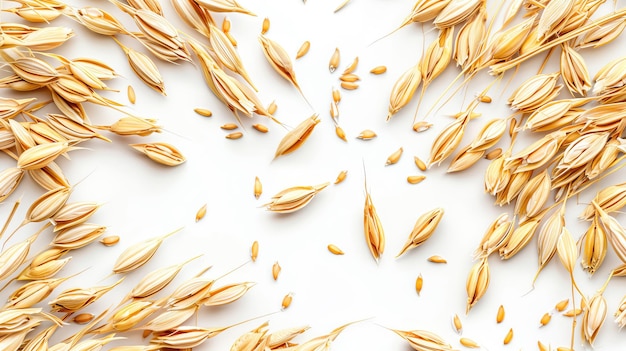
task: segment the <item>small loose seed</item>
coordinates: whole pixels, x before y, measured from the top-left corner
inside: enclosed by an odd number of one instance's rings
[[[505,315],[505,310],[503,306],[504,305],[500,305],[497,312],[496,321],[497,323],[501,323],[504,319]]]
[[[499,157],[502,153],[502,149],[500,148],[496,148],[485,155],[485,158],[488,160],[492,160]]]
[[[77,324],[86,324],[90,322],[94,317],[94,315],[90,313],[82,313],[77,315],[73,318],[73,322]]]
[[[332,12],[336,13],[346,6],[350,1],[351,0],[345,0]]]
[[[256,130],[262,133],[267,133],[269,131],[268,127],[262,124],[254,124],[252,127]]]
[[[447,263],[447,259],[446,261],[443,257],[436,255],[432,255],[434,256],[431,256],[427,259],[429,262],[445,264]]]
[[[206,214],[207,209],[207,205],[205,202],[205,204],[201,206],[198,210],[196,214],[195,221],[197,222],[203,218]]]
[[[418,295],[419,297],[421,292],[421,291],[423,287],[423,279],[421,274],[420,273],[416,280],[415,284],[415,288]]]
[[[258,254],[259,246],[258,241],[254,241],[251,247],[251,258],[253,262],[255,262],[258,256]]]
[[[243,136],[243,133],[239,132],[234,132],[236,133],[231,133],[225,136],[225,138],[234,140],[239,139]]]
[[[510,328],[503,341],[503,345],[504,343],[505,345],[510,343],[513,337],[513,330],[514,329]]]
[[[264,34],[269,30],[270,26],[270,21],[268,17],[264,18],[262,25],[262,29],[261,34]]]
[[[376,133],[371,130],[367,129],[363,131],[357,136],[357,139],[368,140],[375,138],[377,135]]]
[[[462,332],[462,324],[460,319],[458,315],[456,314],[455,313],[452,319],[452,324],[454,329],[457,334],[461,334]]]
[[[338,125],[335,126],[336,135],[341,139],[346,142],[347,142],[347,139],[344,130]]]
[[[341,95],[339,90],[333,87],[332,91],[332,95],[334,103],[337,104],[339,103],[341,99]]]
[[[279,275],[281,271],[281,267],[278,262],[275,262],[272,268],[272,274],[273,278],[275,281],[277,280]]]
[[[224,17],[223,21],[222,22],[222,30],[225,34],[226,33],[230,32],[231,27],[231,23],[228,17]]]
[[[415,176],[408,176],[407,178],[407,182],[411,184],[417,184],[423,181],[426,177],[422,175],[417,175]]]
[[[548,347],[547,347],[539,341],[538,342],[538,347],[540,351],[549,351]]]
[[[292,298],[293,294],[291,293],[289,293],[283,297],[281,309],[284,310],[288,308],[291,304],[292,302]]]
[[[517,119],[513,118],[510,120],[509,131],[508,129],[509,137],[513,138],[511,137],[516,134]]]
[[[460,340],[460,344],[466,347],[471,348],[479,348],[480,346],[474,341],[468,338],[461,338]]]
[[[128,99],[131,104],[135,104],[136,100],[136,95],[134,89],[131,85],[128,85],[127,89],[127,93]]]
[[[349,66],[344,70],[343,75],[347,75],[352,73],[353,72],[354,72],[357,67],[359,60],[358,56],[357,58],[356,56],[355,58]]]
[[[235,124],[229,123],[230,124],[225,124],[219,127],[222,129],[225,130],[234,130],[238,128],[239,127]]]
[[[572,309],[567,311],[563,313],[563,316],[570,317],[572,317],[580,315],[582,313],[582,309],[576,308],[577,309]]]
[[[374,68],[370,70],[370,73],[377,75],[385,73],[387,69],[386,66],[381,65],[381,66],[374,67]]]
[[[332,74],[335,71],[338,66],[340,62],[340,52],[338,48],[336,48],[331,57],[329,63],[329,70]]]
[[[414,156],[414,161],[416,165],[421,171],[425,171],[427,170],[427,166],[426,165],[418,156]]]
[[[480,95],[482,96],[478,96],[480,97],[478,98],[480,102],[485,103],[491,103],[492,101],[491,97],[484,95]]]
[[[347,175],[347,171],[343,170],[338,175],[334,183],[334,184],[338,184],[344,181]]]
[[[559,312],[560,312],[564,311],[567,307],[569,303],[569,299],[566,299],[559,302],[555,305],[555,310]]]
[[[256,178],[255,176],[254,191],[254,195],[256,199],[258,199],[262,193],[262,184],[257,176]]]
[[[212,116],[212,112],[210,110],[201,108],[195,108],[194,111],[198,114],[205,117],[210,117]]]
[[[309,41],[305,41],[301,46],[297,52],[296,57],[297,60],[307,54],[310,48],[310,43]]]
[[[119,242],[120,238],[119,236],[108,236],[101,239],[100,242],[101,243],[106,246],[113,246],[117,244]]]
[[[427,130],[433,126],[433,124],[423,121],[418,121],[420,122],[416,122],[413,126],[413,130],[416,132],[422,132]]]
[[[340,248],[333,244],[329,244],[327,247],[328,250],[335,255],[344,255],[344,253]]]
[[[340,81],[345,82],[355,82],[360,80],[360,78],[358,75],[354,74],[345,74],[339,77],[339,79]]]
[[[397,163],[401,157],[403,152],[403,148],[401,147],[393,153],[387,158],[385,166],[390,165]]]
[[[344,89],[347,90],[354,90],[358,89],[359,85],[354,82],[341,82],[340,86]]]
[[[277,109],[277,104],[273,100],[267,108],[267,112],[272,115],[274,115]]]
[[[556,351],[574,351],[571,348],[567,347],[557,347]]]
[[[541,326],[545,326],[546,325],[550,322],[551,318],[551,314],[549,313],[545,313],[542,317],[540,321]]]

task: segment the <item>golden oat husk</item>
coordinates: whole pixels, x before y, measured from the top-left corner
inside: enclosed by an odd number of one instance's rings
[[[491,253],[496,252],[506,244],[510,237],[511,232],[513,228],[513,223],[509,218],[508,213],[503,213],[496,218],[490,225],[486,231],[478,247],[474,252],[474,257],[477,258],[488,257]]]
[[[464,69],[471,69],[468,64],[474,64],[483,52],[483,48],[485,45],[486,27],[485,25],[487,17],[486,11],[480,10],[461,27],[457,35],[454,45],[454,52],[453,57],[458,66]]]
[[[106,130],[122,136],[129,136],[134,135],[143,136],[147,136],[153,133],[161,133],[161,127],[155,124],[156,120],[130,116],[121,118],[117,121],[109,126],[94,126],[97,128]]]
[[[168,297],[167,306],[176,309],[186,309],[194,306],[198,306],[203,299],[209,297],[209,293],[215,281],[216,280],[203,278],[199,275],[184,282],[173,291]]]
[[[387,159],[385,165],[391,165],[397,163],[401,157],[403,152],[403,148],[401,146],[400,148],[391,154]]]
[[[485,6],[484,2],[481,0],[452,0],[447,5],[435,18],[433,22],[436,27],[440,29],[446,29],[464,22],[473,15],[476,11]]]
[[[255,176],[254,189],[254,195],[257,200],[261,195],[262,193],[262,184],[257,176],[256,178]]]
[[[128,99],[131,104],[135,104],[136,102],[136,95],[134,89],[131,85],[128,85],[127,90],[127,95]]]
[[[594,202],[607,213],[618,211],[626,205],[626,183],[619,183],[621,184],[612,185],[603,189],[598,192],[592,201]],[[596,213],[594,205],[590,203],[579,217],[579,218],[587,221],[593,219]]]
[[[584,270],[585,270],[592,276],[602,264],[606,256],[608,246],[606,233],[600,225],[597,217],[594,217],[588,229],[579,240],[582,244],[582,257],[581,264]]]
[[[356,57],[355,58],[347,68],[343,71],[342,76],[344,76],[352,74],[356,69],[358,65],[359,59],[360,58]],[[357,77],[358,79],[358,76]]]
[[[53,239],[51,244],[55,247],[65,249],[74,250],[88,245],[96,240],[106,231],[106,227],[97,224],[89,223],[83,223],[78,225],[59,231]]]
[[[599,220],[600,225],[615,252],[622,262],[626,262],[626,231],[616,219],[608,214],[599,207],[596,203],[592,201],[592,204],[596,207],[597,217]]]
[[[74,203],[66,203],[51,217],[55,224],[54,231],[55,232],[83,223],[91,217],[99,208],[102,205],[94,202],[76,202]]]
[[[66,313],[78,311],[87,306],[95,302],[122,282],[124,278],[122,278],[113,284],[108,286],[98,286],[84,289],[80,288],[73,288],[64,291],[54,299],[48,302],[48,303],[53,311],[64,312]]]
[[[367,129],[359,133],[359,134],[357,137],[357,139],[366,140],[370,140],[378,136],[377,135],[377,134],[371,130]]]
[[[416,291],[418,295],[419,296],[420,296],[422,288],[423,288],[423,279],[421,274],[420,273],[416,279],[415,286]]]
[[[197,222],[201,220],[206,214],[207,208],[207,204],[205,203],[200,207],[196,213],[195,217],[195,221]]]
[[[296,150],[301,147],[308,138],[313,131],[315,127],[320,121],[320,120],[317,114],[315,114],[301,122],[299,125],[285,135],[279,144],[275,153],[275,158],[284,155],[288,154]]]
[[[272,275],[275,281],[277,280],[279,275],[281,271],[281,267],[277,261],[273,264],[272,269]]]
[[[453,44],[453,27],[449,28],[441,29],[437,40],[433,41],[425,51],[419,63],[418,63],[422,78],[422,87],[414,116],[413,123],[417,117],[421,103],[423,99],[425,91],[435,78],[442,74],[449,64],[452,58]]]
[[[429,129],[434,125],[425,121],[418,121],[412,127],[414,131],[419,133],[422,132],[423,132]]]
[[[256,130],[262,133],[267,133],[269,130],[270,129],[266,126],[262,124],[254,124],[252,127]]]
[[[538,29],[536,41],[542,41],[550,37],[553,33],[555,29],[569,14],[572,10],[576,1],[572,0],[555,0],[547,3],[537,24]]]
[[[142,329],[149,334],[153,332],[160,332],[176,328],[180,326],[198,312],[199,307],[196,305],[189,306],[191,307],[170,309],[160,314],[138,329]]]
[[[499,252],[501,259],[509,259],[516,254],[528,244],[533,237],[539,225],[539,219],[533,218],[525,221],[518,226],[512,233],[506,242],[504,246],[500,248]]]
[[[69,151],[77,149],[75,146],[71,146],[70,142],[50,142],[52,143],[43,144],[32,147],[22,152],[17,161],[17,167],[23,170],[33,170],[43,168],[53,161],[59,156]]]
[[[544,326],[548,324],[551,320],[551,314],[549,313],[545,313],[540,320],[540,326]]]
[[[557,131],[548,134],[539,140],[513,155],[506,155],[506,161],[504,166],[508,169],[512,169],[516,172],[522,172],[536,169],[542,166],[551,160],[556,154],[567,136],[565,132],[561,131]]]
[[[490,272],[487,260],[487,257],[484,257],[472,267],[466,281],[467,301],[466,313],[469,313],[470,309],[483,297],[489,285],[490,277]]]
[[[608,307],[607,302],[603,295],[603,291],[598,291],[588,302],[588,307],[584,309],[581,327],[584,340],[592,346],[606,318]]]
[[[576,43],[576,47],[583,48],[598,48],[611,42],[620,36],[626,27],[626,22],[621,18],[617,17],[604,25],[592,28],[579,37]]]
[[[569,45],[563,43],[560,60],[560,67],[561,75],[568,89],[572,95],[577,94],[581,96],[585,96],[587,92],[591,87],[590,76],[585,62],[582,56]]]
[[[216,26],[210,25],[209,42],[217,60],[217,61],[230,70],[238,74],[256,91],[258,90],[253,83],[244,67],[241,59],[235,48],[229,40],[226,34],[218,29]]]
[[[156,65],[149,57],[142,53],[124,45],[120,42],[114,39],[121,48],[125,54],[129,64],[134,73],[149,87],[165,96],[165,88],[163,79]]]
[[[57,273],[68,263],[71,258],[59,259],[70,250],[66,250],[53,248],[45,251],[39,254],[32,259],[30,264],[19,274],[16,280],[39,280],[52,278]]]
[[[621,328],[623,328],[626,324],[626,297],[624,297],[620,302],[617,310],[614,314],[615,318],[615,323]]]
[[[196,3],[201,7],[209,11],[216,12],[231,12],[240,13],[252,16],[256,16],[255,14],[243,7],[234,0],[200,0]]]
[[[454,351],[451,345],[446,342],[440,337],[436,334],[429,331],[423,330],[416,330],[406,331],[391,329],[395,333],[407,341],[412,348],[416,351],[429,351],[433,350],[444,351]]]
[[[177,166],[185,162],[186,158],[181,154],[181,152],[172,145],[166,143],[158,142],[153,143],[145,144],[130,144],[131,147],[140,152],[144,153],[147,157],[156,162],[170,167]]]
[[[503,305],[500,305],[498,309],[498,310],[496,318],[496,322],[499,324],[500,323],[504,320],[505,315],[505,311]]]
[[[345,134],[345,131],[337,124],[335,127],[335,131],[337,136],[342,140],[345,142],[347,142],[347,138]]]
[[[307,54],[310,48],[310,43],[309,41],[305,41],[300,47],[297,52],[296,57],[297,60]]]
[[[561,262],[566,269],[570,274],[573,281],[573,272],[575,263],[578,257],[578,252],[576,244],[570,232],[564,227],[560,236],[557,245],[557,254]]]
[[[339,173],[334,183],[335,185],[340,183],[344,181],[347,175],[347,171],[345,170]]]
[[[100,242],[101,243],[105,246],[113,246],[119,243],[120,239],[120,237],[115,235],[113,236],[108,236],[101,239]]]
[[[241,282],[243,283],[231,284],[227,285],[210,291],[207,297],[200,302],[205,306],[219,306],[231,303],[239,299],[245,295],[251,287],[252,288],[256,283],[248,282]]]
[[[24,175],[24,171],[18,168],[10,167],[0,172],[0,203],[2,202],[13,193],[13,192],[19,185]]]
[[[402,108],[410,102],[422,79],[423,74],[420,70],[420,64],[416,64],[403,73],[395,82],[390,95],[389,105],[388,110],[387,121]]]
[[[53,129],[64,137],[68,139],[85,140],[95,138],[100,139],[104,141],[111,142],[111,140],[95,132],[94,128],[91,127],[81,121],[76,121],[63,115],[55,114],[48,114],[48,125]]]
[[[396,257],[397,258],[409,250],[417,247],[421,245],[432,236],[443,216],[444,212],[443,208],[436,208],[421,215],[417,220],[412,231],[400,252]]]
[[[339,116],[339,112],[337,103],[335,103],[334,101],[330,103],[330,115],[334,122],[337,123],[337,120]]]
[[[447,173],[459,172],[467,169],[483,158],[485,151],[477,151],[473,149],[469,146],[466,146],[454,157],[446,171]]]
[[[112,271],[116,274],[128,273],[129,272],[135,270],[143,265],[151,259],[158,249],[163,241],[164,240],[182,230],[184,228],[179,228],[167,234],[143,241],[132,245],[120,254],[115,263]]]
[[[532,112],[539,107],[544,105],[554,99],[559,93],[562,87],[563,86],[557,84],[559,73],[555,73],[551,74],[539,74],[528,79],[517,89],[513,93],[509,98],[508,101],[512,108],[524,112]]]
[[[25,284],[16,290],[10,295],[4,308],[14,308],[18,309],[23,308],[29,308],[42,301],[48,297],[58,286],[70,278],[69,276],[65,278],[50,279],[33,281]]]
[[[384,251],[385,245],[385,236],[383,227],[373,203],[371,196],[367,188],[367,182],[365,179],[365,192],[366,194],[364,208],[364,231],[366,243],[373,257],[377,262]]]
[[[328,251],[335,255],[344,255],[344,253],[340,248],[333,244],[329,244],[327,247]]]
[[[296,186],[285,189],[274,195],[269,203],[265,204],[266,209],[273,212],[282,213],[290,213],[301,209],[305,206],[321,191],[329,185],[329,182],[313,186]]]
[[[334,101],[335,105],[338,105],[341,100],[341,94],[340,90],[339,90],[334,87],[332,89],[332,93],[333,103]]]
[[[271,349],[275,349],[279,347],[288,343],[297,336],[303,333],[311,327],[308,326],[300,326],[296,327],[292,327],[280,330],[270,334],[267,337],[267,346]]]
[[[384,73],[387,71],[387,67],[382,65],[381,66],[377,66],[371,69],[370,72],[372,74],[379,75]]]
[[[283,297],[281,304],[281,310],[285,310],[286,309],[291,305],[293,298],[293,293],[289,293]]]
[[[540,213],[548,199],[551,191],[551,179],[546,169],[540,173],[536,175],[527,182],[522,189],[517,199],[515,206],[515,213],[520,216],[533,217]]]
[[[276,42],[268,38],[261,34],[259,38],[265,57],[277,73],[278,73],[284,78],[293,84],[308,104],[310,105],[306,99],[296,79],[296,77],[292,62],[286,51]]]
[[[537,244],[539,267],[532,284],[545,266],[552,258],[556,252],[560,236],[565,226],[565,214],[563,208],[555,212],[546,220],[538,234]]]
[[[493,62],[505,61],[509,59],[519,52],[523,47],[527,38],[534,34],[533,29],[534,29],[535,17],[533,16],[508,29],[498,32],[495,36],[489,48],[488,58]]]
[[[339,65],[340,61],[340,52],[338,48],[336,48],[333,53],[330,59],[329,64],[329,70],[332,74],[334,72]]]
[[[427,162],[429,168],[435,163],[439,164],[452,154],[453,151],[457,148],[461,141],[466,127],[470,119],[467,113],[464,117],[457,119],[446,127],[444,129],[437,137],[434,141],[431,147],[430,156]]]

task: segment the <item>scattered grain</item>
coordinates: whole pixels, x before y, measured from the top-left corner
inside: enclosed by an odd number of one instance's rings
[[[378,136],[377,135],[377,134],[371,130],[367,129],[365,130],[363,130],[357,137],[357,139],[366,140],[370,140]]]
[[[243,133],[239,132],[235,132],[226,135],[225,138],[228,139],[234,140],[239,139],[243,137]]]
[[[281,271],[281,267],[277,261],[273,264],[272,269],[272,274],[273,278],[275,281],[277,280],[279,275]]]
[[[484,95],[482,95],[478,97],[478,100],[483,103],[491,103],[492,101],[491,97]]]
[[[268,127],[262,124],[254,124],[252,127],[256,130],[262,133],[267,133],[269,131]]]
[[[205,203],[199,208],[196,214],[195,219],[196,222],[200,221],[206,214],[207,208],[207,204]]]
[[[347,142],[347,138],[343,129],[338,125],[335,126],[335,130],[337,137],[338,137],[344,141]]]
[[[388,67],[380,65],[382,66],[377,66],[371,69],[370,72],[371,73],[377,75],[379,75],[385,73],[387,70],[387,68]]]
[[[128,85],[127,90],[127,95],[128,99],[131,104],[135,104],[136,102],[136,95],[134,89],[131,85]]]
[[[442,257],[438,255],[432,255],[434,256],[430,256],[427,260],[430,262],[442,264],[446,264],[447,262],[447,260]]]
[[[329,63],[329,70],[332,74],[335,71],[338,66],[340,62],[340,52],[338,48],[336,48],[331,57]]]
[[[283,297],[281,305],[281,309],[284,310],[288,308],[291,305],[292,301],[293,294],[291,293],[289,293]]]
[[[514,329],[510,328],[505,337],[503,341],[503,344],[506,345],[510,343],[512,339],[514,334],[513,335],[513,330]]]
[[[210,110],[202,108],[195,108],[194,111],[198,114],[205,117],[210,117],[212,116],[212,112]]]
[[[387,159],[385,164],[386,166],[389,165],[396,164],[399,160],[401,157],[403,152],[403,148],[401,146],[400,148],[391,154]]]
[[[268,17],[264,18],[262,25],[262,29],[261,33],[264,34],[269,30],[270,26],[270,21]]]
[[[468,348],[480,348],[480,346],[474,341],[468,338],[467,338],[464,337],[459,340],[460,344]]]
[[[262,193],[262,184],[257,176],[256,178],[255,176],[254,189],[254,195],[257,200],[261,195]]]
[[[254,263],[257,260],[259,247],[258,241],[254,241],[251,247],[251,258]]]
[[[277,103],[276,105],[275,101],[272,101],[268,107],[267,106],[267,111],[270,115],[274,115],[277,109]]]
[[[563,312],[567,307],[569,303],[569,299],[565,299],[559,302],[555,305],[555,310],[559,312]]]
[[[423,279],[421,273],[420,273],[417,278],[415,284],[415,288],[418,295],[419,296],[420,296],[422,288],[423,288]]]
[[[101,239],[100,242],[101,243],[106,246],[113,246],[120,242],[120,238],[121,237],[113,235],[115,236],[108,236]]]
[[[417,175],[413,176],[408,176],[407,178],[407,182],[411,184],[417,184],[421,182],[426,179],[426,176],[422,175]]]
[[[340,85],[343,89],[348,90],[354,90],[358,89],[359,85],[357,83],[353,82],[348,82],[342,81]]]
[[[500,305],[497,312],[496,321],[497,323],[501,323],[504,319],[505,315],[505,310],[503,306],[504,305]]]
[[[302,57],[307,54],[310,48],[310,43],[309,41],[305,41],[298,50],[296,55],[296,59],[298,59]]]
[[[346,170],[342,170],[338,175],[334,183],[334,184],[338,184],[344,181],[347,175],[347,171]]]
[[[329,244],[327,247],[328,251],[335,255],[344,255],[344,253],[340,248],[333,244]]]
[[[414,156],[414,161],[417,167],[422,171],[426,171],[427,169],[426,165],[418,156]]]
[[[223,125],[219,127],[222,129],[225,130],[234,130],[238,128],[239,127],[235,124],[230,123],[226,124]]]
[[[485,159],[490,160],[492,160],[502,155],[502,150],[501,148],[497,148],[485,154]]]
[[[412,127],[414,131],[419,133],[422,132],[423,132],[429,129],[433,126],[433,124],[425,121],[418,121]]]
[[[461,334],[463,328],[462,323],[458,315],[456,314],[453,315],[452,322],[453,328],[457,334]]]
[[[546,325],[550,322],[551,318],[551,314],[549,313],[545,313],[540,320],[540,326],[544,326]]]

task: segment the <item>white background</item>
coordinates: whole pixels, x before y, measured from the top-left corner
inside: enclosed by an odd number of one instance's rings
[[[241,0],[258,17],[230,14],[233,35],[239,42],[238,50],[263,102],[277,101],[276,118],[293,127],[316,112],[322,120],[306,143],[297,152],[272,161],[277,144],[287,131],[261,117],[245,120],[242,140],[227,140],[219,125],[236,121],[206,87],[199,68],[187,63],[176,65],[157,62],[166,83],[167,98],[145,87],[132,73],[121,50],[108,38],[91,33],[64,18],[52,24],[73,27],[78,35],[57,51],[69,57],[97,57],[115,68],[122,76],[109,84],[121,92],[104,95],[125,103],[128,83],[137,91],[137,103],[127,109],[140,116],[158,119],[165,132],[147,138],[110,136],[112,145],[96,140],[83,145],[89,149],[70,152],[71,160],[58,160],[72,184],[78,182],[70,201],[95,201],[105,203],[91,221],[108,226],[107,235],[121,235],[121,243],[108,249],[97,243],[70,254],[74,258],[59,276],[90,269],[60,286],[51,298],[64,289],[109,284],[117,278],[107,277],[117,256],[129,245],[184,226],[185,230],[166,240],[154,258],[139,271],[129,274],[125,282],[87,310],[96,313],[117,303],[144,274],[202,253],[202,257],[186,266],[167,292],[209,264],[214,266],[206,275],[217,277],[248,260],[251,242],[260,241],[259,258],[217,282],[215,286],[235,282],[252,281],[257,283],[244,298],[227,307],[202,309],[198,325],[205,327],[224,326],[280,309],[281,297],[292,291],[295,299],[289,310],[234,328],[205,343],[199,350],[226,350],[238,336],[269,318],[271,330],[302,324],[313,327],[299,341],[326,333],[341,324],[365,318],[371,319],[348,328],[333,344],[335,350],[410,349],[402,339],[380,326],[406,330],[426,328],[462,349],[450,324],[452,314],[459,313],[464,325],[463,334],[490,350],[503,349],[502,340],[511,327],[516,334],[507,349],[536,349],[537,340],[553,346],[569,346],[571,319],[555,314],[548,325],[539,329],[540,317],[570,295],[569,277],[556,256],[541,273],[534,291],[524,296],[538,267],[535,240],[509,262],[490,256],[491,283],[484,298],[465,317],[465,280],[473,263],[471,255],[487,227],[501,213],[512,213],[512,207],[498,208],[483,190],[483,173],[489,161],[481,160],[472,168],[459,174],[446,174],[447,162],[426,172],[427,179],[417,186],[406,183],[406,176],[421,174],[413,162],[414,154],[426,161],[432,141],[440,130],[453,120],[447,116],[463,110],[471,98],[493,79],[484,73],[429,119],[436,126],[420,135],[410,130],[416,100],[386,123],[388,97],[395,80],[420,58],[425,43],[420,25],[412,25],[369,47],[370,42],[395,28],[410,11],[412,2],[395,0],[354,0],[338,13],[332,13],[341,1]],[[294,62],[298,81],[316,111],[311,110],[293,87],[273,71],[263,55],[257,39],[264,16],[272,20],[267,36],[281,44],[293,57],[304,40],[312,42],[309,54]],[[341,170],[349,171],[346,181],[323,190],[303,211],[279,216],[261,208],[271,195],[287,187],[332,182]],[[491,92],[494,103],[477,107],[484,116],[470,123],[462,145],[466,145],[488,119],[508,117],[507,97],[519,83],[537,72],[542,60],[534,59],[525,64],[509,86],[510,73]],[[367,171],[368,184],[387,237],[387,247],[378,265],[372,258],[363,238],[364,164]],[[626,290],[623,278],[614,278],[605,293],[610,312],[594,346],[598,350],[615,350],[626,345],[612,316]],[[339,120],[349,139],[347,144],[336,137],[328,111],[332,87],[339,85],[338,75],[358,55],[359,90],[342,92]],[[394,260],[419,215],[438,206],[446,210],[436,234],[421,247]],[[188,161],[175,169],[157,165],[125,145],[151,141],[170,142],[186,154]],[[619,262],[611,248],[603,267],[590,279],[577,265],[575,276],[583,291],[591,297]],[[625,53],[623,40],[606,47],[582,52],[593,76],[603,64]],[[575,218],[599,188],[595,187],[567,203],[567,226],[577,239],[587,227]],[[27,179],[0,209],[0,218],[5,218],[13,202],[23,195],[23,203],[11,230],[41,191]],[[427,89],[421,112],[425,112],[460,70],[452,66]],[[111,124],[122,115],[97,106],[88,110],[94,124]],[[80,2],[75,6],[102,6],[132,28],[132,22],[107,2]],[[333,74],[328,73],[328,61],[336,46],[341,50],[341,67]],[[163,3],[166,17],[185,32],[192,32],[176,16],[169,3]],[[405,152],[398,164],[384,167],[386,157],[401,146]],[[252,192],[255,175],[261,179],[265,193],[256,201]],[[379,137],[366,142],[354,138],[364,129],[373,129]],[[39,227],[31,223],[11,241],[23,240]],[[503,304],[507,315],[502,325],[494,323],[498,305]],[[192,111],[196,106],[213,110],[213,118],[200,117]],[[32,254],[44,248],[51,236],[48,232],[37,241]],[[434,254],[447,258],[448,265],[436,265],[425,260]],[[272,280],[271,267],[277,260],[283,268],[278,281]],[[195,224],[195,212],[207,202],[207,217]],[[264,135],[250,128],[254,122],[268,125],[271,131]],[[334,257],[325,247],[332,242],[347,253]],[[388,66],[387,74],[375,76],[368,71],[379,64]],[[601,182],[604,187],[624,180],[623,172]],[[420,272],[425,282],[418,298],[413,285]],[[436,34],[429,23],[424,26],[427,46]],[[139,333],[123,333],[132,339],[115,345],[140,343]],[[545,72],[558,69],[555,54]],[[579,325],[576,330],[576,348],[582,350]],[[138,44],[124,37],[123,42],[138,49]],[[71,324],[63,332],[74,333],[78,328]],[[12,15],[3,14],[3,21],[16,21]],[[19,285],[12,284],[3,297]],[[500,146],[509,145],[505,135]],[[214,16],[220,25],[223,14]]]

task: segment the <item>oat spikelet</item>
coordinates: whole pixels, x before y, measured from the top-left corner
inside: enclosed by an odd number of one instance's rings
[[[563,43],[560,59],[560,69],[561,75],[568,89],[572,95],[577,94],[581,96],[586,96],[587,91],[591,88],[590,76],[585,62],[582,56],[569,45]]]
[[[565,227],[565,220],[563,207],[561,209],[555,212],[549,217],[543,225],[538,235],[537,243],[539,267],[534,279],[533,284],[544,267],[552,258],[556,252],[559,239]]]
[[[468,114],[464,114],[464,116],[456,120],[444,128],[444,130],[440,133],[432,144],[429,159],[427,163],[430,168],[434,163],[441,164],[445,159],[451,155],[453,151],[457,148],[461,141],[464,133],[465,128],[470,119]]]
[[[315,114],[310,117],[306,119],[291,131],[286,134],[283,138],[279,144],[275,153],[275,158],[284,155],[288,154],[296,150],[301,147],[311,134],[316,126],[320,121],[320,120],[317,114]]]
[[[339,65],[340,59],[340,52],[338,48],[336,48],[333,53],[330,59],[329,64],[329,69],[330,73],[333,73]]]
[[[402,74],[395,83],[391,91],[387,117],[387,121],[402,108],[408,104],[412,98],[421,81],[422,74],[420,71],[420,65],[416,64]]]
[[[489,285],[490,277],[490,272],[487,260],[487,257],[483,258],[473,266],[466,281],[467,301],[466,313],[469,313],[470,310],[474,305],[485,293]]]
[[[426,50],[422,58],[419,63],[419,70],[422,76],[422,86],[418,102],[414,116],[414,123],[417,116],[425,91],[432,81],[441,74],[442,74],[449,64],[452,58],[453,42],[453,37],[454,27],[441,29],[437,40],[432,42]],[[453,4],[455,0],[450,3]]]
[[[53,161],[59,156],[69,151],[70,151],[78,148],[71,146],[69,142],[52,142],[35,146],[26,150],[20,154],[17,163],[17,167],[24,170],[33,170],[43,168]]]
[[[601,209],[607,213],[618,211],[626,205],[626,183],[619,183],[621,184],[612,185],[599,191],[592,201],[596,203]],[[578,218],[585,220],[591,220],[596,214],[594,204],[589,204]]]
[[[409,250],[418,247],[431,237],[437,227],[443,216],[444,212],[443,208],[437,208],[421,215],[417,220],[412,231],[402,249],[396,257],[399,257]]]
[[[239,299],[245,295],[251,287],[252,288],[256,283],[248,282],[242,282],[244,283],[231,284],[211,290],[206,298],[199,302],[205,306],[219,306],[231,303]]]
[[[257,176],[256,178],[255,176],[254,189],[254,197],[257,199],[261,196],[262,192],[262,184]]]
[[[486,231],[478,247],[474,252],[474,258],[487,258],[491,253],[496,252],[502,248],[503,246],[507,244],[513,228],[513,223],[509,218],[508,213],[503,213],[492,222]]]
[[[373,203],[371,196],[367,188],[367,180],[365,180],[365,190],[364,219],[364,229],[365,239],[369,249],[373,257],[377,262],[384,251],[385,245],[385,236],[383,227]]]
[[[597,217],[599,220],[600,225],[612,247],[619,258],[622,262],[626,262],[626,231],[622,225],[613,217],[609,215],[604,211],[594,202],[591,203],[596,207]]]
[[[474,14],[480,8],[485,6],[485,2],[482,0],[451,0],[448,4],[436,17],[433,22],[436,27],[440,29],[444,29],[449,28],[464,22]]]
[[[593,344],[606,318],[608,307],[607,302],[603,295],[602,291],[598,291],[588,302],[587,305],[588,305],[583,314],[581,327],[584,340],[593,346]]]
[[[542,41],[550,36],[557,25],[559,25],[564,18],[570,13],[576,1],[572,0],[552,0],[547,3],[546,7],[545,7],[537,25],[538,28],[536,41]]]
[[[280,213],[290,213],[301,209],[305,206],[321,191],[329,185],[329,182],[314,186],[301,186],[291,187],[283,190],[273,196],[270,202],[263,206],[270,211]]]
[[[107,286],[99,286],[88,288],[74,288],[66,290],[61,293],[54,299],[48,303],[53,311],[64,312],[76,312],[95,302],[122,282],[124,278],[111,285]]]
[[[310,105],[303,93],[296,79],[296,77],[292,62],[284,48],[274,41],[261,34],[259,38],[265,57],[277,73],[278,73],[284,78],[293,84],[308,104]]]
[[[172,145],[166,143],[158,142],[153,143],[145,144],[130,144],[130,146],[136,150],[145,154],[149,158],[156,162],[170,167],[177,166],[185,162],[186,158],[182,154],[181,152]]]
[[[140,267],[150,260],[160,246],[163,241],[170,236],[175,234],[184,228],[180,228],[167,234],[134,244],[121,253],[114,265],[113,269],[113,273],[118,274],[127,273]]]
[[[428,331],[422,330],[416,330],[406,331],[390,329],[395,333],[407,341],[412,348],[417,351],[455,351],[450,344],[449,344],[436,334]]]
[[[532,112],[539,107],[544,105],[558,95],[562,87],[561,85],[557,85],[559,75],[557,72],[552,74],[540,74],[532,77],[527,80],[516,90],[512,94],[508,101],[512,108],[524,112]]]
[[[199,6],[207,10],[214,12],[231,12],[240,13],[253,16],[257,16],[255,14],[243,7],[234,0],[198,0],[197,2]]]
[[[536,216],[543,208],[549,197],[551,189],[551,179],[546,169],[540,173],[536,175],[527,182],[522,189],[516,201],[515,212],[518,216],[532,217]]]
[[[626,296],[624,296],[620,302],[618,306],[619,306],[617,310],[614,315],[616,317],[615,319],[615,323],[621,328],[623,328],[626,324]]]
[[[480,55],[485,42],[486,28],[485,23],[487,19],[487,15],[486,11],[479,10],[474,17],[473,17],[461,27],[457,35],[454,45],[454,52],[453,57],[458,66],[465,70],[465,69],[469,69],[469,64],[471,64],[477,60],[479,53]]]

